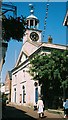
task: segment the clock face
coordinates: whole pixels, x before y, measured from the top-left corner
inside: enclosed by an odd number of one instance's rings
[[[30,35],[31,40],[36,41],[39,39],[39,35],[35,32],[32,32]]]

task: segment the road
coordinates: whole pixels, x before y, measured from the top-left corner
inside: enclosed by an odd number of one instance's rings
[[[2,111],[2,120],[13,120],[14,119],[14,120],[40,120],[40,118],[38,118],[37,112],[34,112],[32,111],[30,113],[27,113],[28,110],[26,112],[24,110],[22,110],[15,107],[12,107],[12,106],[6,106],[6,108],[5,109],[3,109],[3,111]],[[53,118],[56,118],[56,120],[63,120],[64,118],[63,119],[61,115],[58,114],[49,113],[49,112],[46,112],[44,117],[42,118],[42,120],[49,120],[50,117],[50,120],[53,120]],[[29,111],[31,111],[29,110]],[[30,114],[31,113],[31,114]],[[36,114],[36,115],[35,114]],[[34,116],[33,115],[34,115]],[[33,117],[32,116],[33,116]],[[35,116],[35,117],[34,117]]]
[[[0,97],[0,120],[1,120],[2,116],[2,99]]]
[[[26,112],[23,111],[15,108],[15,107],[6,106],[4,110],[3,108],[2,115],[2,120],[11,120],[9,119],[14,120],[12,119],[17,120],[35,120],[35,119],[27,115]]]

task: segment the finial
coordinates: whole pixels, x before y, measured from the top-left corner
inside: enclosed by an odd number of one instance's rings
[[[49,35],[48,38],[48,43],[52,43],[52,39],[53,40],[51,35]]]
[[[34,12],[34,8],[33,4],[29,4],[30,10],[30,14],[33,14]]]

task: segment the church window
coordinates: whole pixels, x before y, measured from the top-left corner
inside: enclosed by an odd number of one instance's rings
[[[23,103],[25,103],[25,94],[26,96],[25,90],[25,86],[23,85],[22,89],[23,87],[23,94],[22,92],[23,96],[22,95],[23,98]]]
[[[16,102],[16,88],[14,88],[14,102]]]

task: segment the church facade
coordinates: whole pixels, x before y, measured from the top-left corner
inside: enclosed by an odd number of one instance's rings
[[[51,36],[48,42],[42,42],[42,31],[38,29],[39,21],[37,17],[33,15],[33,9],[32,11],[31,9],[30,14],[26,19],[28,27],[26,30],[25,35],[23,37],[23,44],[19,55],[17,61],[13,70],[12,71],[12,80],[11,97],[11,102],[14,103],[24,105],[29,105],[34,106],[37,102],[38,98],[41,93],[40,94],[41,89],[41,85],[40,87],[39,84],[37,80],[36,81],[32,80],[32,77],[29,72],[30,60],[31,56],[32,58],[34,54],[38,54],[39,53],[43,55],[43,54],[48,55],[46,54],[50,54],[51,49],[66,50],[66,47],[64,45],[52,44],[52,41]]]

